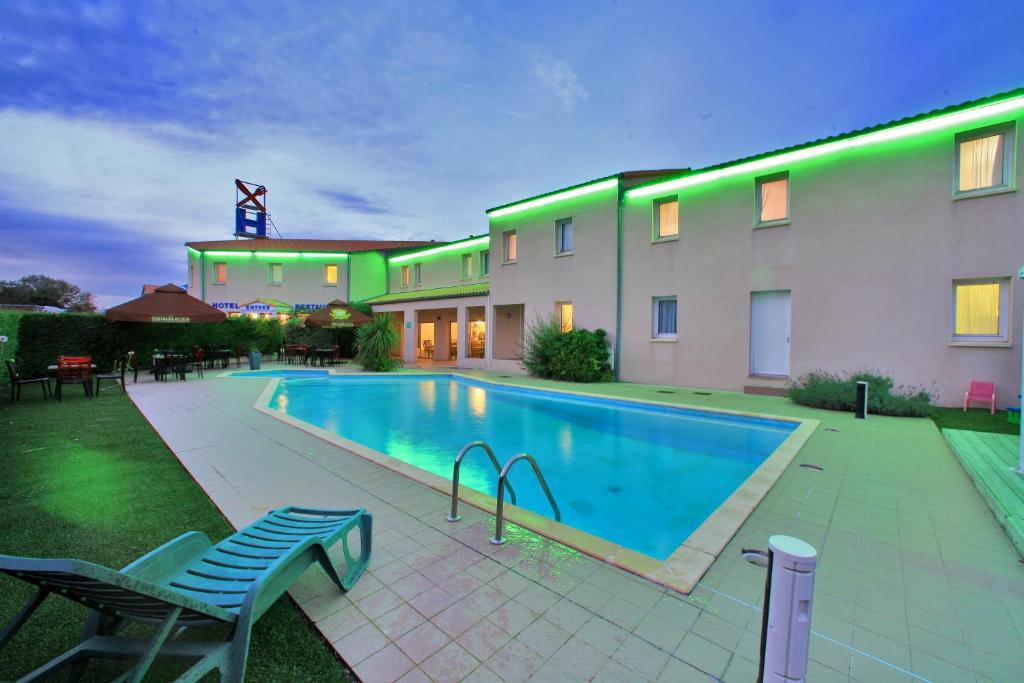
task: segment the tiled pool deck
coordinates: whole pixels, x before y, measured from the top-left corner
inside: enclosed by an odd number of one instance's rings
[[[768,535],[785,532],[811,542],[820,552],[812,622],[810,681],[1017,681],[1024,662],[1024,565],[931,421],[883,418],[855,421],[852,416],[801,408],[781,399],[721,392],[702,397],[682,388],[670,396],[644,385],[592,385],[588,391],[707,407],[816,419],[822,423],[691,594],[683,596],[521,529],[502,548],[488,543],[493,517],[465,505],[460,524],[445,523],[447,497],[251,408],[266,380],[208,378],[202,382],[129,385],[130,394],[170,447],[235,526],[243,526],[267,510],[285,504],[367,507],[375,516],[374,552],[369,571],[350,594],[342,595],[316,570],[311,570],[291,593],[324,635],[364,681],[566,681],[575,680],[752,681],[756,671],[763,572],[739,558],[740,547],[765,547]],[[819,464],[823,471],[798,467],[799,462]]]

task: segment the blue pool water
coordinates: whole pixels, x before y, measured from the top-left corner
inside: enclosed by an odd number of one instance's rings
[[[455,455],[466,443],[480,438],[488,442],[501,462],[524,450],[537,459],[567,524],[659,559],[665,559],[797,428],[795,423],[655,406],[492,385],[451,377],[340,377],[281,381],[269,407],[449,479]],[[520,463],[510,476],[521,506],[550,517],[550,507],[526,463]],[[459,480],[465,485],[495,496],[497,477],[483,452],[474,452],[464,459]]]
[[[231,377],[252,377],[275,378],[300,378],[327,377],[331,374],[326,370],[301,370],[279,369],[272,370],[242,371],[229,373]]]

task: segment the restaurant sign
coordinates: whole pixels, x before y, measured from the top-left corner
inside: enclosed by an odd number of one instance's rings
[[[156,323],[191,323],[191,318],[187,316],[161,315],[155,315],[151,317],[151,322]]]
[[[243,306],[236,302],[215,302],[210,303],[213,307],[221,310],[236,311],[260,311],[273,312],[275,307],[259,302],[254,302],[247,305]],[[301,303],[293,305],[294,310],[298,313],[306,313],[325,308],[326,304]]]

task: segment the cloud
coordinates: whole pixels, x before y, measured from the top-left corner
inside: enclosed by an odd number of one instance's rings
[[[588,99],[589,93],[578,76],[565,62],[547,57],[538,59],[534,66],[534,73],[544,88],[550,91],[561,103],[563,110],[567,113],[571,113],[575,110],[577,103]]]
[[[355,213],[373,215],[386,214],[390,214],[391,210],[385,206],[374,202],[368,198],[354,193],[337,190],[320,190],[319,194],[340,207]]]

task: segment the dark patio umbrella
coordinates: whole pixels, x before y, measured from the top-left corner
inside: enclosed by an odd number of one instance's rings
[[[223,312],[191,296],[183,289],[171,283],[157,288],[153,292],[107,310],[104,317],[108,320],[126,322],[159,323],[218,323],[224,321],[226,317]]]
[[[310,315],[305,320],[305,326],[313,328],[350,328],[359,326],[373,321],[372,317],[357,310],[340,300],[334,300],[325,307]]]

